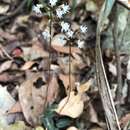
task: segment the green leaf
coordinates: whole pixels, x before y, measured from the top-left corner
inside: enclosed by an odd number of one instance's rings
[[[53,119],[43,118],[42,122],[43,120],[43,125],[44,125],[46,129],[47,127],[47,130],[59,130],[57,127],[56,129]]]
[[[59,119],[56,123],[57,128],[63,128],[69,126],[71,123],[72,122],[70,118],[66,117],[65,118]]]

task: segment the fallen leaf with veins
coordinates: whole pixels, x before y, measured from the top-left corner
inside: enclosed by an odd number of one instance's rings
[[[46,97],[47,96],[46,91],[47,87],[46,84],[41,84],[41,86],[36,87],[35,84],[39,78],[42,78],[43,81],[41,82],[45,82],[45,78],[43,74],[37,73],[30,75],[30,79],[29,77],[26,81],[22,83],[19,89],[19,99],[23,112],[24,115],[26,120],[30,125],[34,126],[40,123],[39,117],[43,112],[45,107],[45,103]]]

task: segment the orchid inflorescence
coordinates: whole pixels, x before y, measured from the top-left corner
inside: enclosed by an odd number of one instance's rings
[[[65,15],[69,12],[70,12],[70,8],[71,9],[69,5],[65,3],[58,6],[56,6],[58,2],[58,0],[49,0],[48,4],[47,4],[49,9],[51,9],[48,11],[52,11],[50,12],[54,14],[51,14],[59,20],[57,21],[60,21],[61,31],[63,33],[67,36],[69,40],[72,39],[75,33],[71,28],[71,27],[70,23],[64,21],[63,19]],[[42,4],[35,4],[37,5],[33,5],[32,10],[34,12],[37,14],[42,15],[42,13],[41,9],[44,8]],[[52,38],[49,30],[45,29],[42,33],[42,35],[44,38],[44,39],[48,41],[50,38],[50,37]],[[81,34],[85,34],[87,31],[87,26],[83,25],[81,25],[79,29],[79,31]],[[84,44],[85,42],[79,39],[77,41],[78,48],[80,48],[80,49],[84,47]],[[59,40],[61,41],[61,45],[63,41],[64,43],[64,38],[60,38]]]

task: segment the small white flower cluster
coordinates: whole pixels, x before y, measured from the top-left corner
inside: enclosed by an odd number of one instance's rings
[[[62,18],[63,16],[64,15],[69,12],[70,8],[69,5],[65,4],[63,4],[56,9],[56,14],[58,18]]]
[[[71,38],[72,38],[74,33],[70,28],[70,24],[66,22],[62,21],[61,24],[61,28],[62,26],[61,31],[61,32],[65,32],[68,37]]]
[[[58,0],[49,0],[49,2],[52,7],[56,5],[57,1]]]
[[[81,25],[80,28],[80,29],[82,33],[86,33],[87,31],[87,26],[85,26]]]
[[[46,30],[42,32],[42,34],[44,38],[44,39],[48,41],[51,36],[49,30],[48,29],[44,29]]]
[[[35,4],[37,5],[33,5],[32,10],[33,11],[38,14],[42,14],[41,10],[39,9],[43,8],[43,5],[41,4]]]
[[[61,24],[61,30],[62,34],[64,32],[68,38],[73,38],[74,34],[74,32],[71,28],[70,24],[66,22],[62,21],[61,20],[60,26]],[[61,19],[61,17],[62,19],[64,15],[69,12],[70,8],[69,5],[65,4],[63,4],[59,6],[56,10],[56,16]],[[50,37],[50,33],[49,31],[45,29],[43,33],[42,31],[42,34],[45,40],[46,38],[47,42],[51,36]],[[85,34],[87,31],[87,26],[83,25],[81,25],[79,29],[81,33]],[[41,13],[40,9],[43,7],[41,5],[37,5],[35,6],[34,6],[33,10],[37,13]],[[84,49],[84,41],[80,40],[77,41],[78,48],[82,49],[83,47]],[[51,7],[52,7],[56,6],[56,2],[57,4],[58,0],[49,0],[49,3]],[[64,43],[64,38],[60,37],[62,38],[58,39]]]
[[[77,41],[78,48],[83,49],[81,48],[85,48],[84,47],[85,42],[80,40]],[[87,26],[81,25],[80,28],[81,33],[86,33],[87,31]]]

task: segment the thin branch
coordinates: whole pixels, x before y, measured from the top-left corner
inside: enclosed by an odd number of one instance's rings
[[[126,8],[130,10],[130,2],[125,2],[122,0],[118,0],[118,2],[124,6]]]

